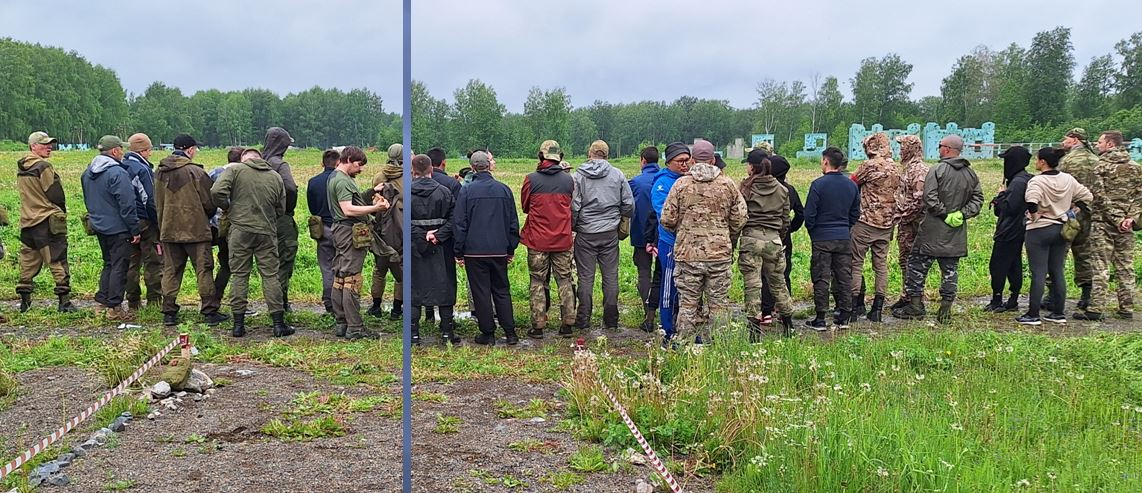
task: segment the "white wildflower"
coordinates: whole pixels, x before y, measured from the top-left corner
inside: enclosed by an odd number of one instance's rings
[[[904,356],[904,352],[902,351],[893,351],[889,354],[895,359],[900,359]]]
[[[955,431],[963,431],[963,426],[959,423],[950,423],[950,428]]]
[[[1019,487],[1029,487],[1031,484],[1029,480],[1025,478],[1016,482],[1014,486]]]
[[[925,379],[925,375],[923,374],[916,374],[915,378],[920,381],[922,381]]]
[[[889,476],[889,471],[882,467],[878,467],[876,473],[879,477],[884,478],[890,477]]]
[[[867,392],[871,390],[871,385],[868,383],[861,383],[860,386],[863,391]]]

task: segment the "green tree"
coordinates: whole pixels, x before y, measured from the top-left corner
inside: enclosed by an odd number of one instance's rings
[[[1026,56],[1026,73],[1025,88],[1030,111],[1031,122],[1041,125],[1053,125],[1062,123],[1068,119],[1067,110],[1068,93],[1070,89],[1075,61],[1072,53],[1073,47],[1070,38],[1070,29],[1065,27],[1057,27],[1053,30],[1040,32],[1035,35]]]
[[[530,133],[530,140],[535,141],[536,147],[541,140],[553,139],[559,142],[566,142],[569,135],[569,119],[571,108],[570,99],[564,88],[558,88],[544,92],[537,87],[531,87],[524,107],[524,121]]]
[[[1115,50],[1122,59],[1120,63],[1120,69],[1115,75],[1115,87],[1118,92],[1119,107],[1123,109],[1130,109],[1142,104],[1142,31],[1132,34],[1129,38],[1119,41],[1115,46]]]
[[[1111,103],[1113,99],[1114,79],[1116,72],[1111,54],[1093,57],[1084,70],[1081,78],[1075,89],[1075,96],[1072,108],[1074,118],[1087,118],[1108,115],[1111,111]]]
[[[171,143],[176,135],[192,131],[189,101],[178,88],[169,87],[160,82],[154,82],[146,89],[142,95],[133,100],[130,107],[131,123],[134,131],[147,133],[155,145],[163,143]]]
[[[221,133],[221,145],[237,145],[247,143],[247,137],[251,134],[252,108],[249,101],[242,92],[230,92],[225,95],[219,108],[219,117],[218,126]]]
[[[494,89],[477,79],[471,79],[464,87],[454,92],[453,125],[458,144],[464,151],[489,146],[495,153],[502,142],[502,131],[501,126],[506,108],[498,100]]]

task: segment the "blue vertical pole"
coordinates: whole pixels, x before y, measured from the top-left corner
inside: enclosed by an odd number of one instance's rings
[[[402,175],[403,190],[401,198],[404,202],[402,239],[404,255],[402,257],[403,324],[402,373],[402,431],[403,493],[412,493],[412,431],[411,412],[412,408],[411,391],[411,319],[412,313],[411,250],[411,195],[412,181],[409,169],[407,165]],[[411,4],[411,0],[403,0],[403,163],[411,163]]]

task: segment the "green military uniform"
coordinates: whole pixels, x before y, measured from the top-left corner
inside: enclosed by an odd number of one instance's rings
[[[236,314],[245,314],[248,302],[248,288],[252,260],[256,260],[265,300],[270,314],[283,312],[283,299],[281,285],[277,278],[279,266],[277,225],[278,220],[285,212],[285,190],[281,176],[273,171],[269,164],[261,159],[252,159],[246,162],[227,167],[210,191],[214,204],[226,211],[230,226],[227,240],[229,247],[229,263],[232,275],[231,294],[231,310]]]
[[[1070,133],[1076,133],[1083,136],[1080,144],[1070,149],[1060,162],[1058,169],[1073,176],[1079,183],[1085,186],[1094,193],[1096,202],[1100,200],[1096,188],[1097,175],[1095,169],[1098,164],[1099,159],[1088,147],[1085,136],[1085,132],[1080,129],[1073,129]],[[1093,279],[1093,272],[1090,257],[1090,247],[1088,243],[1090,228],[1084,226],[1091,224],[1091,216],[1084,211],[1079,218],[1084,227],[1082,232],[1071,242],[1071,249],[1074,260],[1074,280],[1077,285],[1084,288],[1084,291],[1089,290]]]
[[[216,295],[213,279],[214,262],[212,248],[212,235],[209,220],[217,211],[209,193],[213,183],[200,164],[194,163],[185,155],[177,152],[161,160],[156,174],[155,195],[164,262],[162,283],[163,295],[163,314],[177,314],[180,308],[177,302],[187,260],[191,263],[195,271],[202,315],[209,315],[218,313],[220,301]]]
[[[19,221],[21,246],[19,254],[20,271],[15,291],[23,296],[30,296],[35,287],[34,280],[45,264],[49,266],[55,285],[54,291],[57,296],[66,297],[70,292],[70,273],[67,257],[68,252],[65,196],[60,179],[49,161],[30,153],[18,160],[16,187],[20,196],[20,217]]]
[[[771,175],[760,176],[754,175],[746,179],[741,186],[748,212],[748,217],[740,238],[738,262],[744,283],[745,314],[756,322],[761,319],[761,297],[763,286],[762,277],[768,281],[772,289],[777,313],[783,317],[791,315],[793,310],[792,302],[784,280],[785,261],[783,236],[790,226],[788,190]]]
[[[384,255],[375,253],[375,259],[370,292],[373,304],[369,312],[375,316],[381,316],[381,305],[386,287],[386,277],[390,272],[394,280],[393,303],[393,313],[400,315],[403,296],[402,257],[398,251],[393,250],[392,254]],[[380,172],[374,178],[371,185],[375,188],[382,184],[391,184],[396,193],[396,201],[390,201],[397,214],[403,214],[403,144],[392,144],[388,150],[388,160]],[[393,247],[399,243],[392,240],[400,237],[401,231],[377,231],[378,235]],[[380,220],[374,223],[379,229]]]
[[[364,332],[364,324],[360,311],[360,293],[363,283],[362,269],[368,246],[355,245],[353,228],[355,224],[368,222],[367,217],[353,218],[345,216],[339,202],[348,201],[355,205],[367,205],[362,196],[354,179],[339,169],[331,175],[328,185],[329,209],[335,222],[331,228],[336,250],[333,263],[334,278],[331,295],[331,299],[337,324],[346,327],[346,335],[351,337]]]
[[[272,170],[278,173],[282,179],[285,190],[286,200],[284,213],[277,218],[276,230],[279,262],[278,279],[281,289],[284,303],[288,307],[289,287],[293,274],[298,246],[298,230],[294,214],[298,198],[298,187],[292,175],[290,164],[283,159],[294,140],[284,128],[272,127],[267,130],[261,154]]]
[[[1087,311],[1094,313],[1103,313],[1108,306],[1109,266],[1114,265],[1117,286],[1118,312],[1120,316],[1132,317],[1135,280],[1133,253],[1135,242],[1133,231],[1121,232],[1118,227],[1126,218],[1133,218],[1140,212],[1136,198],[1141,181],[1138,165],[1131,160],[1128,150],[1121,148],[1115,148],[1101,154],[1096,170],[1098,177],[1097,190],[1091,189],[1096,199],[1092,209],[1093,221],[1088,242],[1090,249],[1093,278],[1091,299]]]

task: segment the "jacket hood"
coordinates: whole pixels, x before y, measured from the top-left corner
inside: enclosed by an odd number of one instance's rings
[[[279,158],[283,157],[289,147],[293,142],[293,140],[287,131],[280,127],[270,127],[267,131],[263,148],[262,153],[264,159],[268,160],[275,157]]]
[[[121,165],[121,163],[113,158],[104,154],[98,154],[89,165],[88,169],[93,175],[101,173],[112,167]]]
[[[752,175],[742,183],[743,192],[749,191],[755,194],[763,196],[771,195],[784,187],[773,175]]]
[[[601,159],[592,159],[582,164],[578,167],[578,171],[582,173],[587,177],[591,179],[599,179],[607,176],[613,167],[607,160]]]
[[[869,159],[878,158],[891,158],[892,154],[887,134],[877,132],[865,138],[863,144],[866,154]]]
[[[270,164],[266,161],[262,159],[251,159],[251,160],[241,163],[253,169],[261,171],[268,171],[272,170]]]
[[[771,164],[771,174],[777,181],[785,181],[787,175],[790,169],[790,164],[783,156],[777,155],[772,155],[768,158]]]
[[[544,159],[537,166],[536,171],[546,174],[553,175],[564,171],[564,169],[561,162]]]
[[[958,156],[950,158],[944,159],[943,158],[942,162],[946,163],[958,170],[970,166],[970,162],[966,159],[962,157]]]
[[[1014,147],[1007,150],[1003,153],[1004,169],[1004,178],[1007,183],[1014,178],[1019,172],[1024,171],[1028,164],[1030,163],[1031,155],[1029,151],[1022,147]]]
[[[901,163],[906,166],[913,164],[918,163],[923,161],[923,144],[919,137],[915,135],[905,135],[896,137],[896,140],[900,146],[900,151]]]
[[[440,185],[435,180],[430,177],[418,177],[413,179],[411,193],[416,196],[423,197],[429,197]]]
[[[30,168],[43,159],[36,155],[30,153],[20,158],[17,162],[18,166],[22,170],[26,170]]]
[[[721,174],[721,170],[713,164],[701,163],[696,163],[690,167],[690,174],[696,181],[703,182],[711,182]]]
[[[174,170],[185,166],[191,163],[191,160],[185,156],[177,154],[173,154],[161,160],[158,168],[161,170]]]
[[[131,160],[139,162],[153,169],[153,165],[149,161],[141,155],[132,151],[128,151],[124,157],[124,161]]]
[[[1100,156],[1103,159],[1111,163],[1117,164],[1128,163],[1131,158],[1130,153],[1124,148],[1118,147],[1107,151]]]

